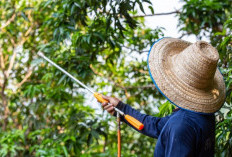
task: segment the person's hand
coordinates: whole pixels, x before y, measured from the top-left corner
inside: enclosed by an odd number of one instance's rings
[[[119,99],[112,97],[102,95],[102,98],[107,100],[110,102],[108,103],[102,103],[102,106],[104,110],[105,110],[112,115],[113,115],[115,111],[114,108],[114,106],[115,108],[120,101]]]

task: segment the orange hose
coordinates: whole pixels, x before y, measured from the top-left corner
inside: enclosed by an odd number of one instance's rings
[[[121,157],[121,138],[120,125],[120,116],[118,112],[117,115],[117,123],[118,127],[117,131],[118,139],[118,157]]]

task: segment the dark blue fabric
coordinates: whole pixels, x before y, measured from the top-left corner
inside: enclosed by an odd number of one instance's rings
[[[215,129],[215,118],[214,114],[209,115],[205,115],[196,113],[181,109],[173,113],[172,115],[161,118],[151,116],[144,114],[142,114],[128,105],[121,102],[116,106],[126,114],[130,115],[134,117],[144,124],[144,128],[142,131],[136,130],[143,134],[154,138],[158,138],[154,154],[155,157],[206,157],[204,156],[210,157],[214,157]],[[122,116],[122,120],[129,125],[124,118]]]

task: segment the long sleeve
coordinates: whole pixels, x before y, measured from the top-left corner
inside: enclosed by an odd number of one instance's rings
[[[139,132],[143,134],[154,138],[158,138],[159,135],[163,127],[169,118],[169,116],[162,118],[155,117],[140,113],[140,112],[134,109],[128,105],[121,102],[119,102],[119,103],[116,107],[122,111],[126,114],[127,114],[135,118],[144,124],[144,126],[143,130],[140,131],[136,129],[132,126],[122,117],[122,121],[123,121]]]

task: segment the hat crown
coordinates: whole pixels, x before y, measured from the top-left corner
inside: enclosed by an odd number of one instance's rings
[[[195,43],[190,45],[177,55],[173,57],[174,59],[174,64],[173,69],[176,73],[177,77],[178,77],[185,83],[186,83],[191,86],[200,89],[206,89],[212,85],[214,77],[217,66],[218,58],[219,60],[219,55],[216,49],[212,46],[206,42],[202,41],[199,41]]]
[[[199,41],[193,44],[189,42],[183,40],[172,38],[165,38],[160,40],[153,45],[148,55],[148,67],[150,75],[154,83],[157,88],[170,102],[179,107],[199,113],[214,113],[220,109],[225,99],[226,94],[225,83],[222,75],[217,68],[217,64],[219,57],[219,55],[216,49],[206,42]]]

